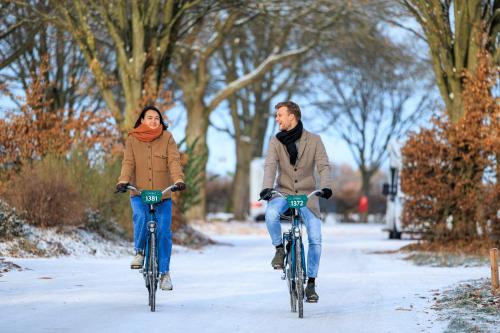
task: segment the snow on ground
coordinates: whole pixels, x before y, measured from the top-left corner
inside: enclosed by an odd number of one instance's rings
[[[90,256],[29,259],[6,258],[29,270],[8,272],[0,278],[0,332],[230,332],[381,332],[443,332],[449,323],[437,320],[437,314],[431,308],[435,292],[463,280],[480,278],[489,276],[489,267],[422,267],[403,260],[401,254],[378,254],[374,252],[398,249],[410,241],[389,241],[379,225],[325,225],[323,229],[323,252],[317,286],[320,299],[318,304],[305,304],[303,320],[290,311],[286,282],[280,279],[281,273],[270,268],[270,261],[274,252],[262,223],[231,223],[197,226],[227,245],[212,246],[201,250],[180,249],[173,255],[171,267],[174,290],[170,292],[158,291],[157,312],[151,313],[147,305],[147,292],[139,272],[130,270],[128,257],[95,258]]]
[[[76,256],[89,255],[97,257],[119,256],[130,255],[133,251],[133,246],[131,242],[117,239],[111,240],[102,237],[96,233],[75,227],[67,227],[61,231],[55,227],[51,228],[40,228],[27,224],[23,224],[23,236],[7,242],[0,242],[0,256],[31,257],[50,256]]]

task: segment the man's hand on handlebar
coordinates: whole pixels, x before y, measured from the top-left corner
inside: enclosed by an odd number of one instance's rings
[[[323,188],[320,193],[319,191],[316,195],[323,198],[328,199],[333,195],[332,190],[329,188]]]
[[[272,188],[266,188],[262,190],[259,195],[261,200],[266,200],[266,201],[271,199],[272,198],[273,190]]]

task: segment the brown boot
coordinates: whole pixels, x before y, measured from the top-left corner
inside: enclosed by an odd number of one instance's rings
[[[313,282],[308,282],[305,290],[306,302],[313,303],[317,303],[319,299],[319,297],[315,290],[315,283]]]
[[[277,246],[275,255],[271,263],[272,267],[277,270],[282,269],[283,269],[285,253],[283,247],[278,247]]]

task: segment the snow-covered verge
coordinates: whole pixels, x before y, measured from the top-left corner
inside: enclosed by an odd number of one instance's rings
[[[424,251],[416,252],[412,251],[405,259],[410,261],[419,266],[444,267],[478,267],[487,265],[489,262],[489,258],[473,255],[468,255],[457,253],[450,253],[428,252]]]
[[[132,243],[118,238],[112,240],[104,238],[96,233],[75,227],[57,228],[38,228],[27,224],[23,226],[23,236],[6,241],[0,241],[0,256],[9,257],[22,257],[26,258],[31,257],[78,256],[90,255],[99,257],[106,256],[121,256],[131,254],[133,248]]]
[[[84,256],[104,257],[109,256],[115,257],[127,255],[132,255],[133,244],[123,238],[124,232],[115,222],[104,221],[98,212],[89,211],[87,215],[88,223],[83,227],[72,226],[41,228],[28,224],[16,210],[0,199],[0,257],[30,258],[39,257]],[[197,249],[207,245],[215,244],[215,242],[197,230],[188,225],[185,225],[173,234],[173,243]],[[4,260],[0,265],[0,270],[6,271],[13,265],[7,265]]]
[[[492,293],[491,288],[491,280],[483,277],[482,279],[470,280],[462,282],[442,292],[435,292],[435,304],[432,308],[439,312],[439,319],[449,321],[447,331],[452,332],[500,332],[500,294]]]
[[[5,202],[0,199],[0,257],[20,257],[27,258],[32,257],[77,256],[87,255],[98,256],[122,256],[131,253],[132,244],[103,227],[105,223],[99,219],[99,214],[89,214],[89,226],[96,230],[91,231],[86,228],[72,226],[41,228],[28,224],[19,213]],[[0,263],[0,268],[5,270],[7,266]],[[107,227],[114,227],[114,223],[107,223]]]

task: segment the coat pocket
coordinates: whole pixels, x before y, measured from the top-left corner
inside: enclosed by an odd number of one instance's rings
[[[167,158],[166,154],[154,153],[153,156],[153,170],[156,171],[166,171],[167,169]]]

